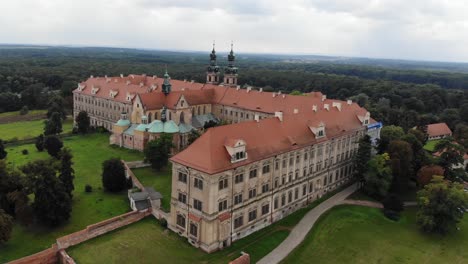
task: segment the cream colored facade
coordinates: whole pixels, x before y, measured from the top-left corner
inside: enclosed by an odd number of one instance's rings
[[[233,242],[275,222],[351,180],[352,170],[352,157],[357,153],[358,139],[365,134],[365,126],[363,128],[319,144],[297,149],[216,174],[210,175],[173,162],[170,229],[182,236],[187,237],[191,244],[207,252],[213,252],[229,245]]]

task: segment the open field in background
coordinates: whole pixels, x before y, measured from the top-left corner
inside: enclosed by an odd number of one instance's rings
[[[0,139],[9,141],[13,139],[21,140],[26,139],[34,138],[38,136],[43,133],[44,129],[44,119],[39,120],[29,121],[22,121],[10,123],[0,124]],[[63,133],[71,133],[73,126],[73,120],[68,119],[63,122],[62,127]]]
[[[332,209],[322,216],[304,240],[282,263],[308,263],[315,259],[325,264],[344,263],[389,263],[445,263],[460,264],[468,262],[468,253],[465,249],[468,245],[468,219],[466,216],[460,225],[460,231],[445,236],[425,234],[419,230],[416,221],[416,208],[408,208],[403,212],[402,217],[398,222],[391,221],[384,216],[379,209],[356,206],[339,206]]]
[[[2,118],[11,117],[25,117],[32,116],[45,115],[47,112],[47,110],[31,110],[25,115],[20,115],[20,111],[16,111],[0,113],[0,121]]]
[[[170,210],[171,193],[172,179],[172,174],[171,167],[170,166],[160,171],[155,171],[149,167],[134,169],[131,170],[139,180],[144,186],[148,186],[152,187],[163,195],[163,197],[161,205],[164,211],[169,212]]]
[[[73,200],[73,210],[69,222],[62,226],[52,229],[39,228],[34,226],[26,227],[15,225],[11,239],[4,245],[0,247],[0,263],[35,253],[49,247],[54,242],[56,238],[79,230],[89,225],[129,211],[129,204],[126,192],[115,194],[104,192],[101,187],[101,169],[103,161],[114,156],[130,161],[143,159],[143,153],[109,146],[109,134],[91,134],[83,136],[79,135],[63,138],[64,145],[72,150],[75,173],[75,188]],[[5,148],[8,152],[7,161],[10,165],[17,167],[33,160],[48,158],[47,152],[37,152],[33,143]],[[84,193],[84,187],[87,183],[93,187],[93,193]],[[20,152],[26,148],[30,154],[24,155]]]

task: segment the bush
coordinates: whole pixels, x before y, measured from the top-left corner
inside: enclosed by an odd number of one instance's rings
[[[24,115],[28,114],[29,110],[27,106],[23,106],[20,111],[20,115]]]
[[[159,222],[162,227],[166,229],[168,224],[166,220],[166,218],[165,220],[164,218],[159,221]]]
[[[383,204],[383,205],[385,209],[394,211],[398,213],[402,211],[403,209],[403,203],[398,196],[394,194],[390,194],[384,199]]]
[[[86,184],[85,187],[85,192],[90,193],[92,192],[92,186],[88,184]]]
[[[128,183],[126,177],[125,168],[123,164],[120,159],[116,158],[112,158],[103,162],[103,166],[102,179],[103,186],[106,191],[114,192],[118,192],[124,190],[127,186]]]
[[[389,209],[384,209],[383,212],[385,216],[389,219],[394,221],[398,221],[400,219],[400,215],[399,212],[394,211]]]
[[[23,149],[22,152],[23,155],[28,155],[29,153],[27,149]]]
[[[40,152],[42,152],[44,149],[44,137],[42,133],[41,135],[39,135],[36,139],[35,143],[36,149]]]

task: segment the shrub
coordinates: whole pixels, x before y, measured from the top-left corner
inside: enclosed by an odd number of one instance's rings
[[[90,193],[92,192],[92,186],[88,184],[86,184],[85,187],[85,192]]]
[[[159,222],[162,227],[166,229],[168,224],[166,220],[166,218],[165,220],[164,218],[159,221]]]
[[[402,211],[403,209],[403,203],[398,196],[394,194],[390,194],[384,199],[383,204],[384,208],[390,210],[397,212],[397,213]]]
[[[27,106],[23,106],[20,111],[20,115],[24,115],[28,114],[29,110]]]
[[[394,211],[389,209],[384,209],[383,212],[385,216],[389,219],[394,221],[398,221],[400,217],[400,216],[399,212]]]
[[[41,135],[39,135],[36,139],[35,143],[36,149],[40,152],[42,152],[44,149],[44,137],[42,133]]]
[[[103,186],[107,191],[114,192],[118,192],[124,190],[127,186],[127,182],[125,170],[124,166],[119,158],[113,158],[103,162],[103,166],[102,179]]]
[[[28,155],[29,153],[27,149],[23,149],[22,152],[23,155]]]

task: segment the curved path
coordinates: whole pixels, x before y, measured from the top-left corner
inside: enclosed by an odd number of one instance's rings
[[[261,264],[274,264],[278,263],[282,260],[295,248],[302,242],[317,220],[321,215],[329,209],[339,204],[347,198],[347,197],[358,189],[358,184],[353,184],[342,191],[336,194],[323,202],[316,207],[310,210],[303,218],[293,229],[286,239],[277,247],[271,252],[256,263]]]

